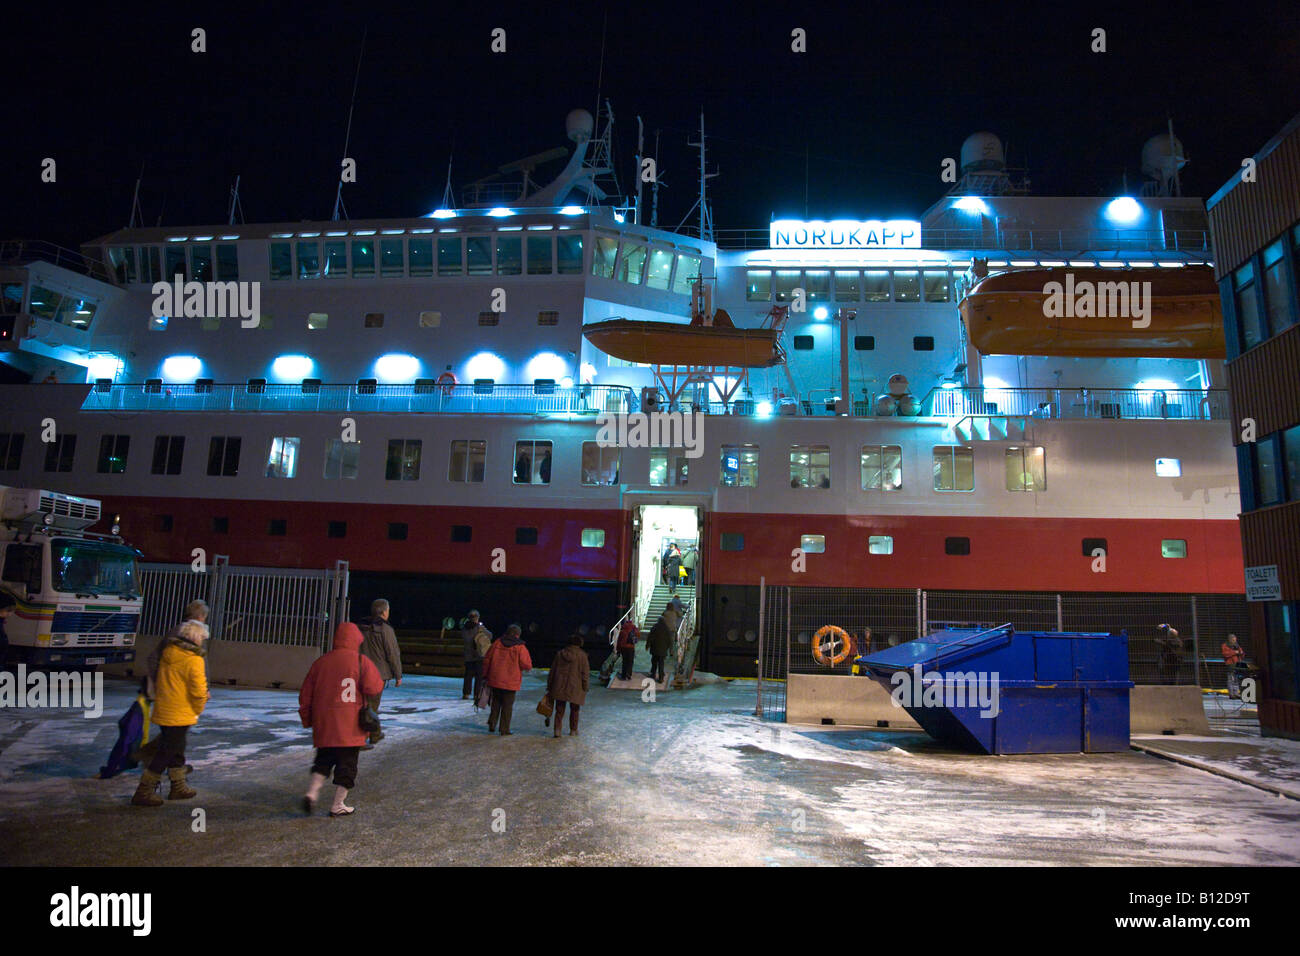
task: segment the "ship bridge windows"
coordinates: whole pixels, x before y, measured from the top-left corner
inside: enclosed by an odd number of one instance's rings
[[[410,439],[390,439],[388,445],[385,479],[389,481],[415,481],[419,479],[422,441]]]
[[[946,271],[924,271],[924,293],[926,302],[948,302],[951,298],[951,287],[950,274]]]
[[[93,300],[80,298],[75,295],[62,294],[38,285],[32,285],[31,290],[29,311],[32,316],[82,330],[88,330],[97,310],[97,303]]]
[[[375,273],[375,244],[373,239],[352,239],[351,246],[351,276],[356,277],[372,277]]]
[[[485,474],[486,440],[453,440],[451,444],[448,476],[450,481],[466,483],[484,483]]]
[[[520,440],[515,443],[515,460],[513,480],[515,484],[549,484],[551,479],[552,453],[552,441]]]
[[[720,483],[726,487],[758,488],[759,446],[754,444],[721,446]]]
[[[271,242],[270,247],[270,256],[269,275],[272,280],[283,280],[292,278],[291,248],[289,242]]]
[[[700,274],[701,258],[696,256],[681,253],[676,256],[676,268],[672,288],[673,292],[679,294],[690,294],[692,281]]]
[[[76,442],[76,434],[63,433],[56,435],[55,440],[46,445],[46,456],[44,468],[46,472],[66,473],[71,471],[75,454]]]
[[[936,492],[968,492],[974,490],[974,456],[972,448],[965,446],[934,446],[933,451],[933,487]]]
[[[856,270],[836,270],[834,274],[835,288],[835,298],[837,302],[853,302],[859,299],[861,292],[861,273]]]
[[[404,240],[400,238],[382,238],[380,242],[380,263],[381,277],[402,277],[405,273],[404,256],[405,258]]]
[[[746,299],[750,302],[767,302],[771,295],[771,286],[772,274],[771,270],[756,270],[752,269],[746,271]]]
[[[532,275],[549,275],[554,272],[553,253],[553,236],[539,236],[529,235],[526,243],[527,255],[527,274]]]
[[[860,465],[862,490],[896,491],[902,487],[902,462],[901,445],[864,445],[861,450]]]
[[[328,439],[326,446],[323,478],[328,479],[356,479],[358,474],[360,455],[360,442],[346,442],[340,439]]]
[[[273,437],[271,441],[266,472],[266,476],[272,478],[295,478],[300,441],[299,437]]]
[[[466,237],[466,254],[467,274],[471,276],[490,276],[493,270],[492,259],[492,237],[488,235],[471,235]]]
[[[681,448],[651,448],[649,459],[649,484],[654,487],[686,486],[688,482],[688,473],[689,459]]]
[[[519,276],[522,271],[522,239],[518,236],[507,236],[497,235],[496,240],[496,274],[501,275]]]
[[[233,477],[237,476],[242,440],[237,436],[213,436],[210,440],[210,445],[207,472],[208,476],[218,476]]]
[[[625,242],[620,250],[615,278],[623,282],[638,285],[642,282],[648,251],[646,246],[638,243]]]
[[[614,446],[602,447],[597,441],[583,441],[582,446],[581,483],[585,486],[604,486],[618,484],[620,463],[619,447]]]
[[[673,260],[673,253],[669,249],[651,249],[646,281],[646,286],[652,289],[665,290],[669,289]]]
[[[186,270],[186,253],[183,245],[168,245],[165,250],[165,266],[164,281],[173,282],[176,276],[180,276],[183,281],[188,278]]]
[[[110,247],[107,251],[109,263],[118,284],[132,283],[137,281],[135,247]],[[19,309],[4,309],[1,311],[19,311]]]
[[[162,275],[161,258],[161,249],[156,246],[149,246],[140,248],[140,281],[151,284],[161,280]]]
[[[558,274],[567,275],[581,275],[583,270],[583,237],[579,234],[572,235],[561,235],[556,237],[556,261]]]
[[[238,249],[236,245],[227,243],[216,245],[216,277],[218,281],[235,281],[239,279],[238,258]]]
[[[607,278],[613,278],[617,255],[618,243],[616,239],[597,235],[595,239],[592,268],[592,276]]]
[[[429,277],[434,274],[433,241],[431,237],[418,238],[412,237],[407,243],[408,261],[408,274],[413,277]]]
[[[809,270],[804,272],[804,286],[808,301],[825,301],[829,299],[830,293],[830,270]]]
[[[819,444],[797,444],[790,446],[790,484],[792,488],[812,488],[831,489],[831,458],[829,445]]]
[[[213,280],[213,268],[212,249],[211,245],[205,243],[191,246],[189,250],[190,260],[190,275],[195,281],[206,282]]]
[[[886,302],[890,300],[890,272],[883,270],[869,270],[864,273],[863,284],[864,302]]]
[[[912,270],[893,272],[894,288],[894,301],[901,302],[919,302],[921,298],[920,272]]]
[[[793,298],[794,289],[799,286],[800,274],[799,270],[776,270],[773,279],[773,293],[776,302],[787,302]]]
[[[22,282],[5,282],[0,284],[0,313],[8,314],[17,313],[23,311],[23,303],[25,288]]]
[[[465,274],[463,258],[464,237],[440,237],[437,242],[438,250],[438,259],[437,270],[439,276],[460,276]]]
[[[326,278],[347,278],[347,245],[345,241],[337,239],[323,241],[324,257],[324,274]]]
[[[23,433],[0,433],[0,470],[15,471],[19,469],[25,437]]]
[[[1010,446],[1005,451],[1005,464],[1006,486],[1008,491],[1040,492],[1046,490],[1045,465],[1045,449],[1040,446]]]

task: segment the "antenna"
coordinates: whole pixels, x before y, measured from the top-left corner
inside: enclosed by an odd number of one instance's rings
[[[350,140],[350,134],[361,66],[364,55],[364,49],[368,33],[368,23],[363,33],[363,38],[356,71],[354,78],[354,83],[345,136],[345,144],[343,150],[343,158],[347,157]],[[335,204],[332,217],[332,221],[339,221],[341,209],[346,218],[347,213],[342,198],[342,177],[339,173]]]
[[[454,138],[453,140],[452,151],[449,155],[447,175],[445,186],[440,208],[445,209],[456,209],[452,187],[452,165],[454,154]]]
[[[143,217],[139,197],[140,187],[143,175],[144,168],[144,164],[142,163],[141,171],[135,185],[132,205],[128,224],[127,228],[136,228],[138,220],[142,225]]]
[[[634,171],[636,187],[636,196],[633,214],[633,223],[640,226],[642,201],[642,156],[644,147],[642,118],[639,114],[636,118],[637,122],[637,148],[634,165]]]
[[[706,153],[703,110],[700,112],[700,140],[696,142],[687,141],[689,146],[699,146],[700,163],[699,168],[699,195],[697,200],[677,227],[679,231],[694,210],[699,209],[699,236],[701,240],[713,242],[713,228],[711,212],[707,204],[706,183],[708,179],[716,177],[718,173],[706,173]]]
[[[656,130],[655,162],[656,166],[656,173],[655,178],[652,184],[652,201],[651,220],[650,225],[654,228],[658,228],[657,219],[658,193],[663,177],[663,171],[659,165],[659,147],[661,130]],[[665,183],[663,188],[668,188]]]
[[[1181,181],[1179,169],[1181,164],[1177,161],[1183,158],[1181,155],[1174,155],[1174,185],[1175,187],[1174,196],[1181,196]],[[1172,116],[1168,116],[1168,128],[1170,149],[1171,155],[1174,151],[1176,140],[1175,140],[1172,120]]]
[[[231,197],[228,215],[228,225],[235,225],[236,219],[236,213],[238,213],[240,223],[244,223],[244,216],[241,203],[240,205],[239,192],[240,176],[238,174],[231,192]]]

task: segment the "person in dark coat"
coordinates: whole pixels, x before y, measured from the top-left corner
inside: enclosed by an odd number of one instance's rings
[[[401,685],[403,676],[400,651],[394,631],[388,623],[390,604],[386,599],[379,598],[372,602],[370,617],[363,619],[358,626],[364,640],[360,650],[376,667],[383,682],[379,690],[367,702],[375,712],[379,712],[383,689],[387,681],[394,680],[396,687]],[[377,731],[369,737],[366,749],[383,739],[383,731]]]
[[[462,700],[469,699],[477,700],[482,684],[482,662],[483,654],[476,639],[482,627],[479,612],[471,609],[462,632],[465,673],[462,690]]]
[[[578,736],[579,709],[583,706],[589,688],[590,674],[590,661],[583,647],[583,639],[580,633],[573,633],[568,644],[557,654],[548,675],[547,692],[554,704],[553,721],[554,730],[553,737],[561,737],[560,728],[567,703],[570,709],[569,726],[569,736]]]
[[[488,722],[489,732],[496,731],[499,723],[501,735],[511,735],[510,725],[515,697],[522,684],[522,673],[532,669],[532,662],[528,651],[522,640],[520,625],[512,624],[507,629],[504,635],[492,643],[483,661],[483,678],[491,691],[491,707]]]
[[[1179,673],[1182,664],[1184,645],[1178,631],[1166,623],[1159,625],[1156,641],[1159,652],[1159,671],[1163,682],[1169,684],[1178,684]]]
[[[651,656],[651,677],[657,683],[662,683],[665,679],[664,660],[671,650],[675,637],[675,624],[677,617],[670,608],[666,610],[652,628],[647,640],[647,648]]]
[[[638,626],[628,617],[621,623],[616,645],[616,651],[621,657],[620,680],[630,680],[632,675],[635,656],[635,648],[639,635]]]
[[[679,581],[682,558],[680,550],[674,545],[670,551],[665,562],[665,569],[668,581],[670,592],[675,593]]]
[[[299,698],[301,725],[312,729],[316,755],[312,765],[310,782],[302,803],[305,814],[312,814],[321,788],[332,770],[336,790],[330,813],[331,817],[351,815],[355,809],[345,803],[348,792],[355,787],[359,753],[367,741],[367,734],[360,726],[360,713],[368,698],[378,695],[384,686],[380,671],[370,659],[362,653],[363,635],[355,624],[344,621],[336,631],[332,650],[313,663],[301,686]]]

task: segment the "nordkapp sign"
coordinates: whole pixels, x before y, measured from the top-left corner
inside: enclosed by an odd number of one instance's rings
[[[900,249],[921,247],[921,222],[908,220],[872,220],[862,221],[850,220],[814,221],[778,220],[770,224],[769,247],[773,249]]]

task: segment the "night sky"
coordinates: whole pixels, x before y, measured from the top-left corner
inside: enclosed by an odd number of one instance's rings
[[[1191,162],[1183,175],[1184,193],[1208,197],[1300,109],[1300,4],[1002,4],[950,3],[758,4],[584,3],[308,4],[30,5],[5,11],[6,87],[0,237],[40,238],[71,246],[127,224],[135,178],[144,164],[141,197],[145,223],[177,226],[224,223],[231,183],[239,173],[244,217],[253,223],[330,218],[362,33],[368,28],[349,151],[358,163],[358,183],[344,187],[345,203],[352,218],[422,215],[438,205],[453,144],[455,186],[490,174],[501,163],[567,143],[562,122],[570,108],[595,108],[603,27],[606,36],[602,92],[613,103],[620,182],[630,192],[637,113],[644,118],[649,144],[661,133],[661,226],[675,227],[696,197],[697,153],[687,145],[703,108],[710,139],[711,196],[718,228],[763,227],[772,215],[872,217],[919,214],[943,192],[939,167],[975,129],[992,129],[1008,144],[1010,165],[1028,167],[1035,194],[1114,194],[1124,172],[1137,190],[1141,144],[1172,116]],[[40,163],[48,155],[58,161],[58,183],[40,183]],[[1109,53],[1090,53],[1092,28],[1106,28]],[[190,52],[190,29],[206,28],[208,53]],[[792,28],[808,30],[808,53],[790,52]],[[490,53],[490,31],[507,29],[507,54]]]

